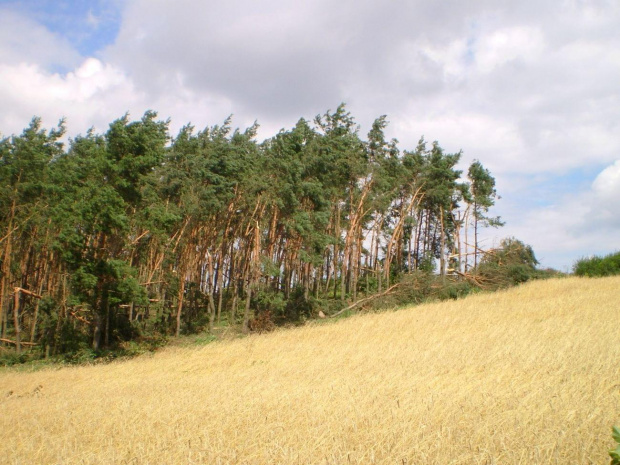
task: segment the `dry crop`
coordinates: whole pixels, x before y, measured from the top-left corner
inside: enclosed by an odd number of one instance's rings
[[[198,463],[221,464],[352,464],[567,464],[608,463],[612,424],[620,424],[620,277],[593,280],[573,278],[531,283],[511,290],[383,313],[357,316],[332,324],[320,324],[212,344],[199,349],[171,348],[151,356],[106,365],[44,370],[30,373],[0,372],[0,462],[10,464],[185,464]]]

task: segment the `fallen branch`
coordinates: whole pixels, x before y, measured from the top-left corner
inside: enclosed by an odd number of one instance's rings
[[[38,299],[40,299],[43,297],[31,291],[22,288],[16,287],[14,289],[15,293],[21,292],[22,294],[26,294],[34,297]]]
[[[0,341],[3,342],[15,345],[17,345],[17,341],[15,341],[8,339],[4,338],[0,338]],[[38,345],[36,343],[24,342],[20,342],[20,345],[30,346],[34,346]]]
[[[90,325],[91,323],[90,321],[85,318],[78,315],[77,312],[70,312],[70,315],[76,319],[76,320],[80,321],[85,324]]]
[[[132,241],[131,245],[136,245],[139,241],[142,238],[150,232],[149,230],[146,230],[135,239]]]
[[[457,270],[454,270],[455,273],[460,276],[464,278],[468,281],[472,283],[482,289],[484,289],[485,288],[483,284],[471,274],[463,273]]]
[[[333,318],[366,302],[376,298],[384,296],[392,292],[396,287],[400,286],[400,282],[392,286],[382,293],[373,295],[365,298],[358,301],[330,316],[330,318]]]

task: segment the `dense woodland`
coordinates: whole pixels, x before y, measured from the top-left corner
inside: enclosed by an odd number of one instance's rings
[[[295,127],[261,143],[256,140],[257,125],[244,130],[232,129],[231,121],[199,131],[187,125],[174,138],[168,134],[168,124],[149,111],[137,122],[125,116],[113,122],[104,135],[91,131],[64,144],[64,124],[46,131],[36,117],[21,135],[0,140],[0,296],[2,345],[20,350],[34,345],[51,356],[87,347],[98,350],[131,340],[162,335],[180,335],[234,324],[249,332],[253,319],[266,316],[276,323],[301,321],[321,309],[328,315],[369,296],[385,294],[406,274],[422,269],[440,276],[452,274],[467,276],[484,258],[477,245],[480,227],[502,224],[487,214],[496,199],[495,180],[479,161],[474,161],[465,174],[456,168],[462,153],[445,153],[437,142],[429,144],[423,138],[413,150],[399,150],[396,140],[385,140],[386,117],[378,118],[364,140],[354,119],[342,104],[336,111],[317,116],[312,123],[301,118]]]

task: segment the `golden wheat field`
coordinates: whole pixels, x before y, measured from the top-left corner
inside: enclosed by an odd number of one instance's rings
[[[331,324],[317,324],[193,348],[170,348],[153,355],[105,365],[43,370],[30,373],[0,371],[0,463],[15,464],[555,464],[608,464],[612,424],[620,424],[620,278],[592,279],[569,278],[528,284],[511,290],[383,313],[357,316]]]

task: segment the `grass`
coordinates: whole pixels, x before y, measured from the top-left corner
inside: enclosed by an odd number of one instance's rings
[[[618,327],[620,319],[620,277],[593,279],[572,278],[534,282],[509,290],[385,313],[356,316],[328,325],[313,325],[192,347],[172,347],[157,353],[107,365],[45,369],[30,373],[10,371],[0,372],[0,462],[10,464],[175,464],[311,464],[548,464],[609,463],[610,426],[620,423],[620,349]]]

